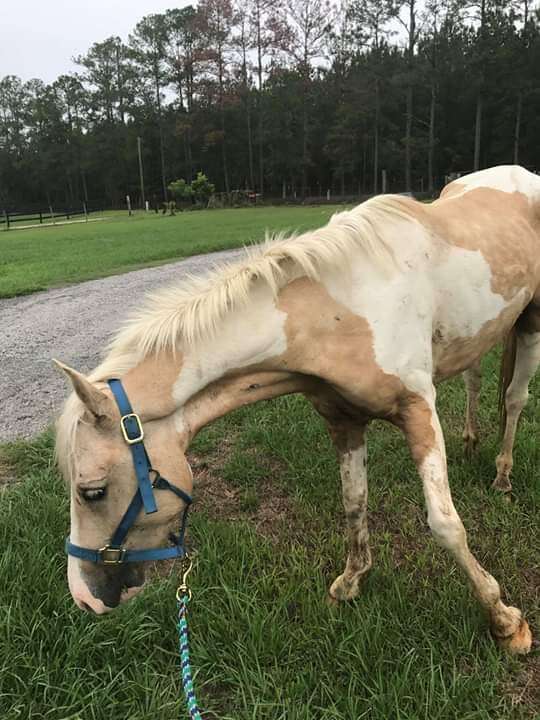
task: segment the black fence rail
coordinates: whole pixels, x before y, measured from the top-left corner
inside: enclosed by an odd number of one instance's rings
[[[32,225],[53,224],[57,221],[71,220],[72,218],[83,217],[87,218],[91,213],[97,210],[88,208],[84,202],[79,208],[56,208],[50,207],[46,209],[22,210],[11,210],[5,209],[0,211],[0,230],[8,230],[17,223],[22,223]]]

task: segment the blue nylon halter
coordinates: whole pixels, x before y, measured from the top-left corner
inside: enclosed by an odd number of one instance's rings
[[[119,379],[111,379],[107,381],[120,411],[121,417],[120,423],[122,434],[131,451],[138,484],[138,488],[125,513],[107,545],[97,550],[82,547],[74,544],[67,537],[65,547],[66,553],[80,559],[100,564],[114,564],[171,559],[185,556],[184,539],[188,510],[193,500],[187,493],[171,484],[152,467],[143,442],[144,434],[140,418],[134,413],[126,393]],[[141,509],[144,508],[146,514],[154,513],[158,510],[154,495],[155,489],[171,491],[183,500],[186,504],[182,517],[179,534],[169,536],[173,543],[171,547],[141,550],[124,548],[122,544],[128,532],[134,523]]]

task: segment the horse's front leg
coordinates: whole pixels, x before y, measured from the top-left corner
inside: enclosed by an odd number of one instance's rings
[[[488,613],[493,634],[500,644],[515,653],[524,653],[530,650],[532,638],[528,626],[519,609],[502,604],[499,584],[479,563],[468,548],[466,532],[453,503],[448,482],[444,439],[435,407],[435,389],[428,380],[424,394],[407,399],[402,409],[401,423],[422,480],[428,515],[428,523],[436,541],[451,553],[466,575],[478,600]]]
[[[357,427],[350,425],[333,425],[329,423],[330,432],[338,454],[342,487],[342,496],[346,520],[349,550],[345,570],[332,584],[329,591],[331,599],[336,601],[351,600],[359,594],[361,581],[370,569],[372,563],[370,550],[367,517],[368,488],[367,481],[367,449],[365,435],[365,426]]]

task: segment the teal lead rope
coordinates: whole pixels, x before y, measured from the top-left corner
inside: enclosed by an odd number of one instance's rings
[[[187,565],[183,577],[182,583],[178,589],[176,594],[178,610],[178,621],[177,625],[179,636],[179,647],[183,688],[190,716],[192,720],[203,720],[195,695],[191,670],[189,648],[189,638],[187,620],[187,614],[188,604],[191,599],[191,592],[188,588],[186,582],[187,575],[191,572],[192,562],[186,555],[185,561]]]

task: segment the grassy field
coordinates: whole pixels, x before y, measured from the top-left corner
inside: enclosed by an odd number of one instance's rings
[[[301,398],[291,397],[238,411],[203,431],[191,450],[197,490],[188,543],[198,551],[190,617],[193,668],[205,720],[529,720],[540,717],[540,659],[537,647],[528,658],[517,659],[501,654],[489,636],[486,621],[453,563],[434,543],[427,530],[420,485],[400,434],[379,422],[369,431],[370,519],[374,566],[360,599],[334,610],[324,600],[329,583],[342,569],[345,552],[337,466],[324,428]],[[159,574],[141,596],[111,616],[97,619],[77,611],[68,594],[62,543],[69,524],[66,491],[52,466],[52,438],[50,433],[31,443],[4,447],[0,466],[7,481],[0,499],[0,717],[4,720],[171,720],[187,718],[182,699],[176,645],[174,590],[178,581],[173,565]],[[533,400],[524,413],[517,440],[513,503],[507,503],[489,489],[497,447],[495,359],[492,355],[484,362],[489,380],[482,399],[482,444],[474,460],[463,459],[461,433],[464,394],[459,380],[441,387],[440,404],[447,440],[451,486],[474,553],[501,582],[505,598],[524,609],[535,633],[539,637],[539,546],[540,492],[538,487],[540,410]],[[531,392],[539,398],[538,379]]]
[[[104,221],[89,223],[0,232],[0,297],[8,297],[37,291],[56,286],[109,275],[166,262],[196,254],[237,247],[262,240],[266,230],[304,230],[323,225],[335,211],[343,206],[315,207],[251,208],[233,210],[210,210],[180,213],[173,217],[139,213],[130,218],[124,213],[109,213]]]

